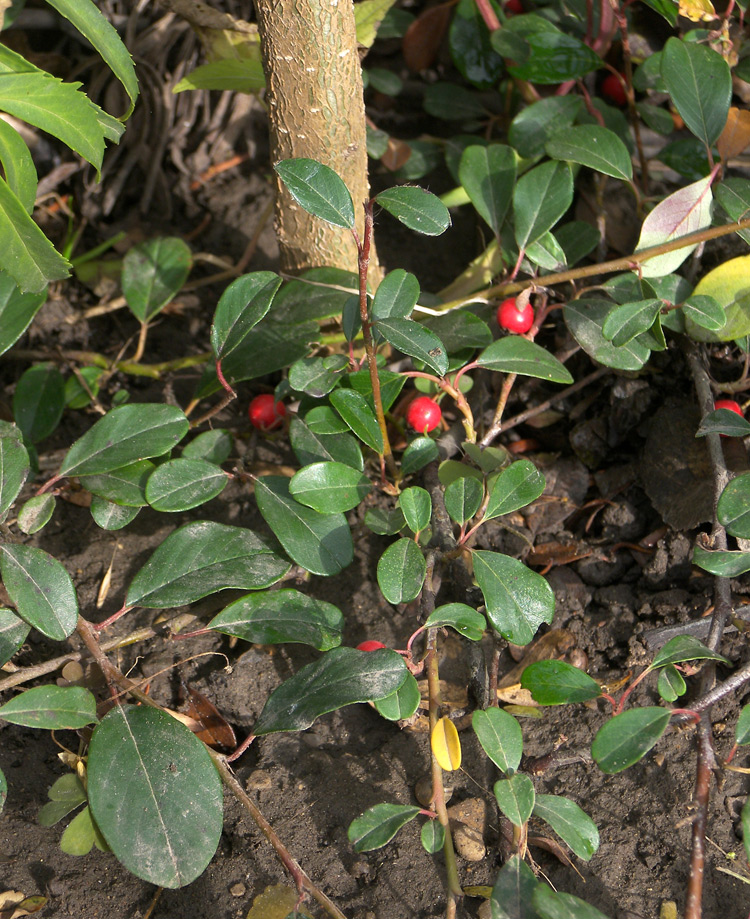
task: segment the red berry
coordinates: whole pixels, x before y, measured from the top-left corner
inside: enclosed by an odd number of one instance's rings
[[[419,433],[425,434],[434,430],[440,423],[442,416],[441,408],[430,398],[426,396],[420,396],[413,401],[409,406],[406,413],[406,420],[410,427]]]
[[[519,306],[514,298],[507,298],[499,307],[497,311],[497,320],[500,327],[510,332],[518,334],[526,333],[532,326],[534,319],[534,312],[531,304],[527,302],[523,305]]]
[[[272,394],[262,394],[253,398],[249,406],[248,413],[251,424],[256,428],[262,431],[269,431],[279,426],[286,415],[286,408],[282,402],[277,402]]]
[[[508,15],[522,14],[524,11],[523,3],[519,0],[507,0],[503,7],[503,8]]]
[[[609,73],[602,82],[601,87],[601,94],[611,102],[619,106],[624,106],[628,100],[623,85],[619,76],[613,73]]]
[[[375,640],[366,640],[357,645],[357,649],[363,651],[368,652],[378,650],[386,647],[386,645],[379,641]]]
[[[715,402],[714,407],[716,410],[721,409],[725,409],[733,412],[743,417],[745,417],[741,407],[736,401],[727,399],[720,399]]]

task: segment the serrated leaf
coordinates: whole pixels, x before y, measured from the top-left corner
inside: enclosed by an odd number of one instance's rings
[[[708,147],[716,141],[725,126],[730,105],[732,80],[729,66],[722,56],[712,48],[672,37],[667,40],[661,54],[661,73],[673,103],[689,130]]]
[[[350,704],[381,699],[397,691],[406,678],[408,672],[402,657],[390,648],[367,652],[345,647],[338,647],[327,652],[316,662],[307,665],[279,686],[269,697],[253,729],[253,733],[259,736],[276,732],[305,730],[320,716]]]
[[[484,710],[475,710],[472,716],[472,727],[477,736],[484,751],[500,770],[507,774],[513,774],[520,765],[523,747],[523,740],[521,728],[516,718],[497,707],[490,707]]]
[[[488,619],[494,628],[507,640],[520,645],[529,644],[542,622],[551,623],[554,612],[554,593],[545,579],[540,575],[532,571],[521,561],[499,553],[478,549],[472,554],[475,576],[485,598]]]
[[[420,807],[382,803],[369,809],[361,816],[351,822],[348,832],[348,837],[357,852],[371,851],[385,846],[405,824],[411,821],[420,811]]]
[[[539,345],[524,338],[514,335],[499,339],[479,354],[477,361],[479,365],[493,371],[523,375],[560,383],[573,383],[573,377],[560,361]]]
[[[30,469],[28,453],[23,444],[21,433],[17,426],[8,422],[0,420],[0,523],[4,520],[22,488]]]
[[[695,546],[693,554],[693,563],[709,573],[724,577],[736,577],[750,570],[750,552],[740,551],[708,550],[704,549],[700,546]]]
[[[726,658],[710,649],[696,638],[689,635],[678,635],[668,641],[660,650],[650,665],[650,669],[655,669],[666,665],[696,660],[714,660],[726,664],[730,663]]]
[[[517,168],[515,151],[509,146],[501,144],[492,144],[488,146],[473,145],[466,148],[461,157],[459,168],[459,178],[475,208],[497,236],[500,230],[511,203],[516,178]]]
[[[325,356],[305,357],[295,362],[289,369],[288,379],[291,387],[298,392],[303,392],[315,398],[319,398],[327,394],[337,385],[349,361],[342,353]]]
[[[185,511],[201,505],[218,496],[229,482],[227,474],[213,463],[199,459],[178,458],[159,465],[149,477],[146,483],[145,494],[147,501],[155,510],[163,512],[174,512]]]
[[[429,492],[417,486],[405,489],[398,498],[397,505],[400,509],[407,524],[414,533],[418,533],[429,525],[432,514],[432,502]]]
[[[448,716],[440,717],[430,735],[431,748],[437,762],[444,771],[454,771],[460,768],[462,756],[461,745],[457,730],[455,725]]]
[[[588,701],[602,696],[600,685],[583,671],[563,661],[555,660],[543,660],[530,664],[523,672],[521,679],[521,686],[530,692],[536,702],[542,705],[555,705]]]
[[[28,214],[32,214],[36,195],[37,183],[37,172],[27,144],[16,130],[4,120],[0,120],[0,160],[9,188],[19,200]]]
[[[375,414],[365,396],[353,389],[338,389],[331,393],[330,400],[335,409],[354,434],[378,454],[383,454],[383,437]]]
[[[532,903],[533,893],[539,883],[530,867],[518,855],[514,855],[505,862],[497,876],[490,899],[491,909],[491,919],[539,919]]]
[[[132,580],[125,599],[128,606],[140,605],[149,608],[163,608],[185,605],[224,589],[262,589],[279,580],[289,569],[289,563],[274,553],[264,541],[250,530],[207,521],[197,521],[183,526],[171,533],[157,548]]]
[[[364,475],[351,467],[337,462],[320,462],[303,467],[292,478],[289,484],[289,493],[295,500],[324,514],[345,512],[359,505],[372,490],[372,484]]]
[[[0,607],[0,667],[10,660],[26,639],[30,630],[30,626],[16,615],[12,610]]]
[[[5,543],[0,546],[0,569],[4,585],[20,617],[44,635],[56,641],[63,641],[75,628],[78,617],[78,603],[74,586],[68,573],[59,561],[44,551],[27,545]]]
[[[581,164],[602,173],[624,181],[632,180],[632,164],[629,152],[622,141],[613,131],[599,125],[576,125],[557,132],[546,142],[545,149],[550,158]]]
[[[508,136],[510,144],[517,150],[520,155],[528,159],[540,156],[544,153],[546,142],[558,132],[572,125],[583,106],[582,97],[574,95],[568,95],[563,97],[553,96],[541,99],[520,110],[511,123]]]
[[[569,330],[580,345],[593,359],[609,367],[616,369],[633,371],[641,369],[651,352],[637,338],[621,347],[617,347],[603,336],[602,327],[612,307],[611,301],[601,299],[573,300],[565,304],[564,317]]]
[[[121,282],[124,296],[131,311],[143,323],[148,322],[164,308],[178,294],[185,282],[192,266],[192,254],[187,244],[180,237],[158,237],[130,248],[123,260]]]
[[[355,225],[355,215],[351,196],[343,180],[329,167],[309,158],[292,158],[277,163],[274,168],[294,199],[308,212],[338,227],[352,229]]]
[[[96,721],[96,700],[89,690],[79,687],[61,687],[52,685],[38,687],[24,691],[0,707],[0,718],[12,723],[29,727],[51,730],[78,729]]]
[[[452,520],[461,525],[470,520],[478,511],[484,496],[484,490],[480,482],[473,478],[466,477],[455,480],[447,487],[444,494],[445,508]]]
[[[445,347],[436,334],[419,323],[409,319],[392,318],[379,321],[373,326],[383,337],[387,341],[399,350],[408,355],[422,361],[441,377],[447,372],[449,364]]]
[[[565,797],[554,795],[541,794],[536,797],[533,814],[550,825],[576,855],[586,861],[591,859],[599,847],[599,832],[593,820],[573,801]]]
[[[533,783],[526,774],[517,773],[512,776],[495,782],[493,790],[496,800],[501,811],[514,826],[521,827],[527,822],[534,808],[535,794]]]
[[[515,462],[501,471],[494,481],[491,488],[487,507],[483,519],[487,520],[508,514],[530,504],[541,496],[547,484],[543,475],[530,460],[523,459]]]
[[[118,860],[132,873],[150,883],[173,889],[188,884],[203,872],[216,851],[223,823],[223,794],[219,775],[204,745],[189,729],[166,713],[150,707],[117,706],[108,713],[94,731],[89,748],[87,777],[89,804],[99,829]]]
[[[426,564],[423,553],[411,539],[401,538],[386,549],[379,560],[377,568],[377,580],[381,591],[388,602],[395,605],[409,602],[418,596],[422,588],[426,573]]]
[[[379,193],[375,199],[379,205],[410,229],[423,234],[432,236],[441,235],[451,224],[450,213],[441,200],[427,190],[414,186],[398,186]]]
[[[521,177],[514,188],[513,198],[514,229],[516,242],[520,248],[524,248],[535,241],[552,228],[569,208],[573,198],[573,183],[570,167],[564,162],[548,162],[534,168]]]
[[[592,756],[603,772],[612,774],[622,771],[640,760],[658,741],[666,729],[670,716],[669,710],[657,707],[642,707],[640,708],[627,710],[608,721],[599,729],[591,747]]]

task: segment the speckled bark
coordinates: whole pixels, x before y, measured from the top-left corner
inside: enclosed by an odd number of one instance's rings
[[[361,70],[357,47],[352,0],[255,0],[267,81],[272,163],[291,157],[310,157],[330,166],[344,179],[352,195],[360,234],[363,224],[361,203],[369,198],[365,122]],[[283,269],[296,272],[310,266],[331,265],[356,271],[356,249],[349,231],[338,229],[306,213],[279,184],[276,211]]]

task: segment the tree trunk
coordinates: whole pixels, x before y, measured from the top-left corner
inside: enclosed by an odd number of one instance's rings
[[[369,197],[365,117],[361,69],[357,46],[353,0],[255,0],[266,80],[272,163],[292,157],[310,157],[334,169],[346,184],[353,198],[360,239],[364,225],[362,205]],[[328,265],[356,272],[357,252],[351,233],[313,217],[297,204],[277,178],[276,217],[283,269],[295,273],[310,267]],[[377,260],[373,258],[372,267],[377,276]]]

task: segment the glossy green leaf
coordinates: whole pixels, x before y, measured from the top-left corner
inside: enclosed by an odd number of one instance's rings
[[[149,504],[146,495],[146,485],[150,475],[156,468],[155,464],[148,460],[141,460],[120,468],[96,475],[81,476],[79,480],[82,487],[94,494],[112,503],[128,507],[140,507]]]
[[[365,514],[364,523],[372,532],[381,535],[394,535],[402,530],[405,525],[405,520],[400,508],[395,508],[389,509],[388,508],[368,508]]]
[[[203,743],[186,727],[165,712],[146,706],[117,706],[108,713],[93,732],[88,755],[88,797],[93,816],[107,843],[119,861],[132,873],[150,883],[169,888],[177,888],[190,883],[203,872],[216,851],[223,825],[223,797],[220,777]]]
[[[383,439],[378,422],[373,409],[365,396],[353,389],[338,389],[331,393],[330,400],[332,405],[355,435],[377,453],[382,455],[383,449]]]
[[[748,797],[743,806],[741,813],[741,823],[743,834],[743,841],[746,857],[750,862],[750,797]]]
[[[17,426],[8,422],[0,420],[0,523],[4,520],[22,488],[30,469],[28,453],[23,443],[21,432]]]
[[[308,644],[320,651],[326,651],[341,644],[344,622],[343,613],[332,604],[305,595],[294,589],[283,589],[245,595],[226,607],[207,624],[208,628],[258,644],[277,644],[288,642]]]
[[[411,315],[420,293],[420,287],[417,278],[412,274],[402,269],[396,269],[389,272],[379,284],[372,303],[371,316],[374,321],[391,318],[407,318]]]
[[[81,687],[63,687],[49,685],[38,687],[22,692],[0,707],[0,718],[14,724],[50,730],[78,729],[97,721],[96,712],[96,700],[90,691]]]
[[[367,652],[345,647],[338,647],[326,652],[318,661],[307,665],[283,683],[270,695],[253,729],[253,733],[259,736],[276,732],[305,730],[320,716],[353,703],[374,701],[395,693],[406,679],[408,671],[402,657],[390,648]]]
[[[199,66],[192,70],[175,85],[172,91],[177,93],[189,90],[212,90],[248,93],[257,93],[265,87],[266,83],[261,61],[246,57],[240,58],[221,58]]]
[[[608,919],[605,915],[595,907],[574,895],[558,892],[553,890],[545,884],[539,883],[534,891],[532,902],[539,919]]]
[[[12,276],[6,271],[0,270],[0,355],[8,350],[20,337],[26,330],[39,310],[46,300],[46,289],[39,293],[23,293]],[[2,215],[0,215],[0,230],[2,227]]]
[[[565,253],[553,234],[548,231],[525,249],[525,258],[532,263],[549,271],[557,271],[562,269],[566,263]]]
[[[537,795],[533,811],[533,815],[547,822],[580,859],[589,861],[599,848],[599,833],[593,820],[573,801],[565,797],[554,795],[542,794]]]
[[[512,774],[518,769],[521,761],[523,746],[522,730],[516,718],[498,707],[490,707],[485,710],[475,710],[472,716],[472,726],[485,753],[503,773]]]
[[[418,683],[412,674],[408,673],[405,680],[396,692],[381,699],[374,700],[373,704],[380,715],[390,721],[396,721],[411,718],[419,707],[421,700],[421,695]]]
[[[499,235],[502,225],[511,203],[517,173],[516,154],[512,148],[503,144],[492,144],[488,146],[473,145],[466,148],[462,154],[459,169],[459,178],[473,205],[495,234]]]
[[[487,369],[504,373],[514,373],[560,383],[573,383],[573,377],[560,361],[539,345],[519,336],[511,335],[497,340],[478,355],[477,363]]]
[[[0,608],[0,666],[5,665],[23,644],[30,630],[29,624],[22,620],[11,609]]]
[[[379,193],[375,199],[380,206],[409,228],[424,235],[436,236],[442,234],[451,224],[450,213],[441,200],[425,189],[413,186],[397,186]]]
[[[717,331],[725,326],[727,319],[726,311],[713,297],[705,295],[693,295],[683,302],[682,307],[686,320],[710,331]]]
[[[121,278],[122,289],[129,308],[141,322],[148,322],[164,308],[180,291],[186,280],[192,266],[192,254],[187,244],[180,237],[158,237],[132,247],[124,257]]]
[[[354,208],[350,194],[344,182],[331,168],[311,159],[304,158],[282,160],[273,167],[294,199],[308,212],[336,226],[348,229],[354,228],[355,224]]]
[[[17,521],[19,529],[27,535],[32,535],[42,529],[50,520],[54,511],[56,503],[54,496],[49,494],[35,496],[26,501],[19,510]]]
[[[750,702],[741,708],[735,730],[735,741],[739,746],[750,744]]]
[[[351,822],[348,832],[348,837],[357,852],[371,851],[385,846],[396,834],[400,829],[419,814],[420,808],[416,806],[381,803],[369,809],[361,816]]]
[[[668,39],[663,49],[661,59],[661,73],[673,103],[689,130],[708,147],[717,140],[726,123],[732,93],[732,80],[729,66],[721,55],[710,47],[672,37]]]
[[[407,447],[402,456],[401,465],[401,469],[404,476],[411,475],[439,457],[439,450],[437,445],[433,439],[425,436],[421,436],[414,439]]]
[[[518,855],[513,855],[505,862],[497,875],[490,899],[491,909],[491,919],[539,919],[532,903],[533,892],[539,884],[532,870]]]
[[[573,183],[570,167],[564,162],[548,162],[534,168],[521,177],[514,188],[513,197],[513,204],[515,239],[519,247],[523,248],[538,239],[555,225],[571,205],[573,194]]]
[[[474,467],[455,460],[445,460],[440,465],[438,471],[439,480],[442,485],[446,487],[456,480],[465,477],[471,477],[483,484],[485,478],[482,472]]]
[[[229,481],[226,473],[214,464],[200,459],[192,459],[178,458],[159,465],[149,477],[146,484],[145,494],[148,502],[155,510],[166,512],[175,512],[184,511],[202,505],[220,494]]]
[[[744,178],[736,177],[729,177],[718,183],[714,189],[715,198],[731,220],[738,221],[747,216],[750,211],[750,181]],[[738,236],[750,243],[750,230],[745,230],[738,231]]]
[[[687,691],[687,685],[681,674],[673,664],[669,664],[660,670],[657,682],[657,690],[661,698],[670,703],[675,701]]]
[[[79,369],[77,374],[69,377],[65,380],[64,395],[66,408],[75,409],[85,408],[91,403],[92,399],[97,397],[100,390],[99,379],[105,372],[103,368],[92,366],[84,366]]]
[[[623,346],[639,335],[651,328],[658,316],[663,305],[663,301],[656,299],[648,299],[615,306],[606,317],[602,329],[603,336],[611,341],[617,347]]]
[[[112,471],[142,459],[164,455],[182,439],[189,427],[189,423],[181,409],[165,404],[138,404],[132,403],[113,409],[100,419],[80,438],[70,448],[62,464],[60,475],[94,475]]]
[[[728,664],[730,663],[726,658],[710,649],[696,638],[689,635],[678,635],[668,641],[657,654],[650,666],[651,670],[665,665],[697,660],[712,660]]]
[[[172,532],[157,548],[132,580],[126,596],[126,605],[150,608],[164,608],[186,605],[223,589],[238,589],[251,590],[267,587],[279,580],[289,569],[289,563],[274,553],[262,539],[250,530],[207,521],[197,521],[185,525]]]
[[[32,443],[37,443],[50,435],[56,428],[61,418],[65,404],[64,381],[60,372],[53,363],[45,362],[33,366],[24,372],[17,384],[13,399],[13,412],[16,423],[23,433],[25,438]]]
[[[347,358],[339,353],[326,356],[304,357],[290,366],[288,378],[290,386],[298,392],[303,392],[315,398],[319,398],[327,394],[337,385],[348,362]]]
[[[19,616],[44,635],[56,641],[62,641],[75,630],[78,617],[78,603],[74,586],[68,573],[59,561],[44,551],[31,546],[7,543],[0,546],[0,571],[4,585]]]
[[[510,513],[528,505],[540,497],[547,485],[543,475],[530,460],[521,459],[502,470],[495,479],[490,490],[489,500],[483,519],[487,520]]]
[[[510,455],[503,447],[487,447],[483,448],[476,444],[464,442],[462,448],[468,457],[486,474],[495,472],[507,463]]]
[[[479,93],[456,83],[441,81],[425,85],[423,100],[423,109],[430,115],[443,120],[463,122],[486,118],[487,110]],[[476,139],[472,138],[472,143],[477,143]],[[446,144],[451,145],[449,139]]]
[[[720,496],[717,508],[717,518],[731,535],[742,538],[750,538],[750,473],[743,473],[730,481]]]
[[[435,316],[427,316],[422,320],[422,324],[437,335],[443,343],[448,353],[451,354],[468,349],[477,348],[483,348],[492,343],[493,336],[486,322],[473,314],[463,310],[458,310]]]
[[[531,641],[542,623],[551,623],[554,612],[554,593],[546,580],[540,575],[530,570],[523,562],[498,553],[484,550],[477,550],[472,554],[475,576],[485,598],[488,619],[497,632],[513,644],[524,645]]]
[[[446,510],[453,521],[461,525],[469,521],[477,512],[482,502],[484,495],[484,490],[480,482],[473,478],[465,477],[452,482],[445,490],[444,496]]]
[[[0,120],[0,159],[5,177],[10,189],[20,201],[29,215],[33,212],[37,186],[37,174],[33,159],[26,143],[15,129],[4,120]]]
[[[387,548],[378,561],[377,572],[378,585],[386,600],[394,605],[409,602],[418,596],[422,588],[426,573],[426,564],[423,553],[411,539],[401,538]]]
[[[583,105],[582,97],[575,95],[547,97],[521,109],[511,123],[509,131],[509,141],[521,156],[530,159],[544,154],[546,142],[556,134],[572,125]]]
[[[632,164],[629,152],[620,138],[609,129],[598,125],[576,125],[557,132],[546,142],[545,149],[550,158],[581,164],[602,173],[624,181],[632,180]]]
[[[740,551],[707,550],[699,546],[695,546],[693,553],[693,563],[709,573],[724,577],[736,577],[750,570],[750,552]]]
[[[445,840],[445,830],[441,823],[435,819],[427,821],[422,827],[420,833],[420,838],[423,848],[430,854],[436,854],[442,850]]]
[[[402,319],[393,318],[376,322],[374,327],[385,340],[404,353],[423,362],[437,374],[442,377],[447,371],[449,366],[445,347],[436,334],[419,323],[409,319]]]
[[[450,627],[465,637],[473,641],[480,641],[487,627],[485,617],[475,609],[463,603],[448,603],[437,607],[429,616],[424,625],[424,629]]]
[[[544,660],[530,664],[523,672],[520,685],[531,693],[535,701],[542,705],[555,705],[582,702],[602,696],[600,685],[583,671],[566,662],[557,660]]]
[[[609,367],[616,369],[634,371],[640,369],[648,358],[650,351],[636,339],[619,348],[603,336],[602,327],[612,308],[611,301],[600,299],[590,300],[571,300],[564,306],[564,317],[569,330],[580,345],[593,359]]]
[[[429,492],[417,485],[404,490],[398,498],[397,505],[400,509],[407,524],[414,533],[418,533],[429,525],[432,514],[432,502]]]
[[[670,716],[669,709],[655,707],[644,707],[625,711],[606,722],[598,731],[591,748],[593,758],[603,772],[612,774],[622,771],[640,760],[658,741],[666,729]]]
[[[289,484],[289,493],[295,500],[324,514],[343,513],[359,505],[372,490],[372,484],[364,475],[351,467],[337,462],[318,462],[304,467],[295,474]]]
[[[493,792],[501,812],[517,827],[523,826],[529,818],[534,808],[535,796],[533,782],[526,774],[517,773],[511,777],[498,780],[493,787]]]
[[[244,275],[236,279],[224,290],[217,304],[211,328],[211,344],[215,357],[221,360],[234,351],[245,341],[249,333],[268,312],[282,283],[281,278],[271,271],[259,271]]]
[[[357,273],[329,266],[309,269],[303,272],[293,280],[285,282],[274,299],[271,317],[277,322],[284,324],[294,324],[311,320],[317,321],[339,315],[344,311],[348,302],[354,297],[358,305],[359,282]]]
[[[348,433],[331,435],[316,433],[303,421],[296,417],[292,417],[289,430],[290,443],[300,464],[304,466],[317,462],[335,461],[343,463],[363,472],[364,464],[361,451],[356,440]]]
[[[228,431],[218,428],[201,433],[183,448],[182,457],[188,459],[201,459],[219,465],[226,461],[231,454],[233,447],[233,441],[232,436]]]
[[[525,34],[524,38],[529,48],[529,55],[527,60],[519,64],[509,64],[508,70],[515,77],[544,85],[552,85],[578,79],[604,65],[601,58],[578,38],[554,29]]]
[[[94,496],[90,508],[91,515],[94,521],[100,528],[111,531],[121,529],[133,521],[140,511],[140,507],[127,506],[119,505],[98,496]]]
[[[453,61],[460,73],[470,82],[481,89],[489,89],[497,82],[504,69],[502,58],[493,48],[488,30],[478,7],[470,0],[460,0],[456,7],[449,31],[449,44]],[[493,10],[497,12],[497,4],[491,3]]]
[[[313,433],[327,435],[344,433],[349,431],[348,426],[334,410],[329,405],[321,405],[313,408],[304,415],[304,422]]]
[[[255,481],[255,496],[260,512],[290,557],[299,565],[312,573],[327,576],[337,574],[352,562],[353,556],[353,544],[351,532],[343,514],[322,514],[297,502],[289,493],[289,480],[280,476],[264,476]]]
[[[388,411],[395,402],[407,380],[404,375],[380,368],[379,373],[382,400],[384,411]],[[374,404],[372,397],[372,383],[368,369],[347,374],[347,379],[349,386],[367,398],[369,404],[372,408]]]

